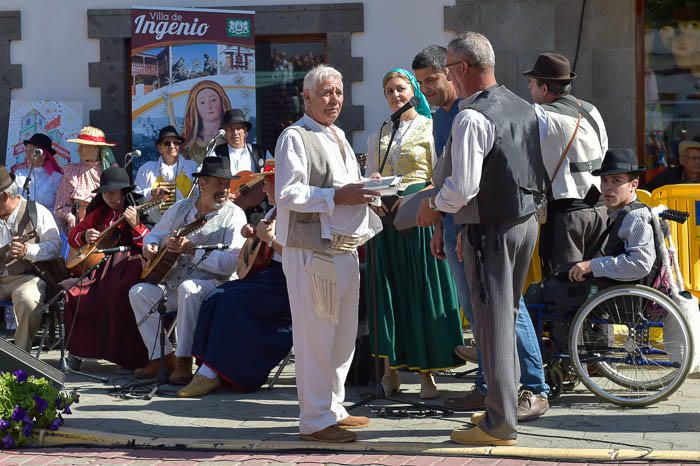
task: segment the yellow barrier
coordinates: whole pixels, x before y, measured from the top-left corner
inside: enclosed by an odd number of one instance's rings
[[[670,222],[671,233],[678,252],[678,260],[684,280],[685,288],[700,299],[700,185],[696,184],[666,185],[653,191],[651,195],[653,205],[664,205],[669,208],[690,213],[688,220],[682,225],[676,222]]]

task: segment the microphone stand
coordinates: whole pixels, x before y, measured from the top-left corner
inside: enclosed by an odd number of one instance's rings
[[[370,272],[370,291],[372,302],[373,337],[374,349],[374,366],[375,386],[374,391],[364,394],[361,400],[346,409],[350,411],[358,407],[366,405],[369,407],[371,402],[377,400],[385,400],[397,403],[402,403],[418,409],[418,413],[415,414],[416,417],[422,417],[434,415],[437,411],[447,415],[454,414],[453,410],[442,406],[429,404],[391,397],[386,394],[381,383],[379,363],[378,320],[378,308],[376,294],[376,264],[372,264]],[[391,119],[393,126],[391,136],[379,170],[380,175],[381,174],[388,157],[393,141],[399,125],[399,117]],[[406,408],[402,409],[397,407],[383,408],[378,410],[380,414],[393,412],[400,410],[406,413]],[[371,241],[367,243],[368,251],[368,255],[376,263],[376,254]],[[389,121],[385,121],[380,129],[378,139],[381,139],[381,135],[384,127]]]
[[[99,262],[85,270],[74,285],[68,288],[63,288],[49,300],[39,308],[39,312],[49,315],[51,306],[55,303],[58,310],[60,351],[60,357],[57,368],[66,374],[73,373],[104,383],[108,383],[108,378],[98,376],[79,371],[71,368],[66,357],[65,314],[65,298],[67,291],[79,284],[93,272],[105,263],[109,256],[104,256]],[[48,331],[48,321],[45,323],[39,347],[36,354],[36,358],[38,359],[47,337]]]
[[[30,166],[27,177],[25,179],[22,190],[23,196],[26,200],[29,200],[29,195],[30,185],[32,181],[32,179],[34,168],[34,154],[33,154],[31,159]]]
[[[166,305],[168,298],[179,286],[182,282],[194,272],[198,267],[210,254],[212,250],[204,250],[202,257],[196,262],[190,264],[179,282],[174,286],[169,289],[165,284],[164,289],[162,294],[158,301],[152,305],[148,312],[137,324],[138,328],[152,315],[157,312],[159,315],[159,344],[160,350],[159,367],[155,384],[147,394],[143,395],[142,399],[149,400],[159,394],[161,386],[168,383],[168,375],[166,371],[164,358],[165,356],[165,344],[166,338],[165,321],[167,310]]]
[[[208,142],[206,149],[205,158],[211,156],[213,150],[215,149],[216,145],[216,141],[217,141],[219,137],[218,133],[213,139]],[[187,198],[191,197],[196,187],[196,183],[193,182],[193,183],[186,197]]]

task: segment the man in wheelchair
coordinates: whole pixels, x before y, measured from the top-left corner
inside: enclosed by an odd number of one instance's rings
[[[637,159],[634,151],[630,149],[610,149],[606,153],[600,169],[592,171],[593,175],[602,177],[601,187],[605,205],[609,212],[608,226],[602,235],[600,243],[596,249],[600,249],[601,256],[593,259],[576,263],[568,271],[568,279],[572,282],[580,282],[591,276],[595,278],[605,278],[620,282],[632,282],[649,278],[653,280],[658,269],[651,210],[644,204],[637,201],[636,192],[640,182],[639,175],[646,169],[637,165]]]

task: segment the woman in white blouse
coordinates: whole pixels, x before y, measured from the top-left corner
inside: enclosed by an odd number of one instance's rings
[[[22,194],[30,200],[38,202],[53,211],[55,198],[62,176],[63,171],[54,158],[56,152],[52,147],[52,142],[48,135],[37,133],[29,139],[24,141],[27,166],[16,170],[15,175],[15,182],[20,190],[23,190],[27,177],[31,174],[31,178],[28,187],[28,194],[22,191]],[[32,163],[34,168],[31,170]]]

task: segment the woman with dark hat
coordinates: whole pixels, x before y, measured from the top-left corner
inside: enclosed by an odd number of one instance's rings
[[[193,182],[192,173],[196,172],[198,167],[196,162],[185,158],[180,155],[181,147],[185,140],[177,132],[173,126],[167,126],[160,129],[158,138],[155,143],[160,156],[158,160],[147,162],[139,168],[135,180],[135,192],[143,195],[146,200],[159,199],[165,201],[161,211],[166,210],[172,204],[188,195]]]
[[[73,356],[105,359],[130,369],[140,367],[148,361],[147,352],[137,328],[135,318],[128,299],[128,290],[139,280],[142,269],[141,254],[143,239],[160,217],[156,209],[148,212],[137,211],[136,207],[145,201],[142,195],[135,193],[126,171],[119,167],[111,167],[102,172],[99,187],[92,192],[96,195],[87,208],[85,218],[69,232],[68,240],[72,249],[95,243],[99,238],[100,234],[124,215],[125,220],[118,225],[111,236],[114,246],[127,246],[129,251],[108,256],[107,261],[89,277],[68,290],[65,313],[67,346]]]
[[[56,194],[62,177],[63,171],[54,158],[56,152],[52,147],[52,141],[46,134],[36,133],[28,139],[23,141],[25,147],[26,167],[20,168],[15,171],[16,177],[15,181],[20,190],[24,187],[25,181],[31,170],[28,200],[36,201],[53,211]],[[30,168],[33,163],[33,170]]]

